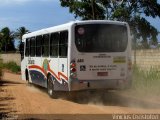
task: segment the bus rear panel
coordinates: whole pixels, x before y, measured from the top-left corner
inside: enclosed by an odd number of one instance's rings
[[[126,23],[120,24],[106,23],[81,23],[75,25],[73,31],[74,34],[71,51],[75,52],[71,52],[70,73],[70,90],[76,90],[97,89],[121,89],[125,88],[129,86],[131,82],[131,50],[129,33],[129,29],[127,24]]]

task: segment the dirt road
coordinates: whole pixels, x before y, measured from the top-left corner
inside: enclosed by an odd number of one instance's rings
[[[146,99],[136,98],[133,96],[128,96],[127,94],[123,94],[123,92],[116,92],[114,91],[110,92],[106,92],[103,97],[103,98],[98,96],[100,95],[95,94],[90,97],[85,98],[81,97],[80,98],[79,100],[69,100],[61,98],[57,99],[51,99],[47,94],[44,89],[38,87],[32,86],[27,85],[26,82],[21,80],[20,75],[17,75],[10,73],[5,72],[4,75],[3,80],[0,81],[0,110],[1,118],[8,115],[29,115],[50,115],[54,114],[55,115],[59,115],[64,118],[65,119],[66,119],[65,115],[72,115],[73,118],[74,116],[82,114],[87,116],[84,116],[89,119],[91,116],[95,118],[94,114],[95,115],[118,114],[133,114],[146,113],[151,114],[149,113],[155,114],[160,113],[160,105],[159,100],[160,97],[153,101],[152,99]],[[63,120],[62,118],[60,119],[57,120]]]

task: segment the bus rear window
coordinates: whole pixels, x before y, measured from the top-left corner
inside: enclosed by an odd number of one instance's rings
[[[84,25],[77,25],[75,28],[75,43],[77,48],[79,52],[123,52],[126,50],[128,42],[127,29],[127,27],[123,25],[104,24],[86,24]]]

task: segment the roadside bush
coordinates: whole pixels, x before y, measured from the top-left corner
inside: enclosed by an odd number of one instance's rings
[[[2,68],[0,66],[0,79],[1,81],[2,73]]]
[[[20,72],[20,66],[19,66],[14,62],[9,62],[7,63],[3,63],[3,68],[5,68],[12,71],[13,73],[17,73]]]
[[[148,94],[158,94],[156,95],[160,94],[160,72],[159,70],[155,68],[151,68],[147,71],[141,69],[137,66],[134,66],[133,69],[133,86],[132,84],[133,90],[134,90],[139,93]]]
[[[3,65],[1,57],[0,59],[0,81],[1,79],[3,74],[2,73],[2,67]]]

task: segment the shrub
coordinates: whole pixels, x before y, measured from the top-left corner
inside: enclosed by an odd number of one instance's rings
[[[3,68],[5,68],[12,71],[12,72],[17,73],[20,71],[20,66],[19,66],[14,62],[7,62],[9,63],[4,63]]]
[[[0,59],[0,81],[1,79],[3,74],[2,73],[2,69],[3,65],[1,57]]]
[[[150,68],[150,70],[146,71],[141,69],[137,66],[134,66],[133,69],[133,86],[132,86],[135,91],[138,91],[138,93],[142,93],[145,94],[143,93],[147,94],[145,93],[152,94],[160,94],[160,71],[158,69],[154,68]]]

